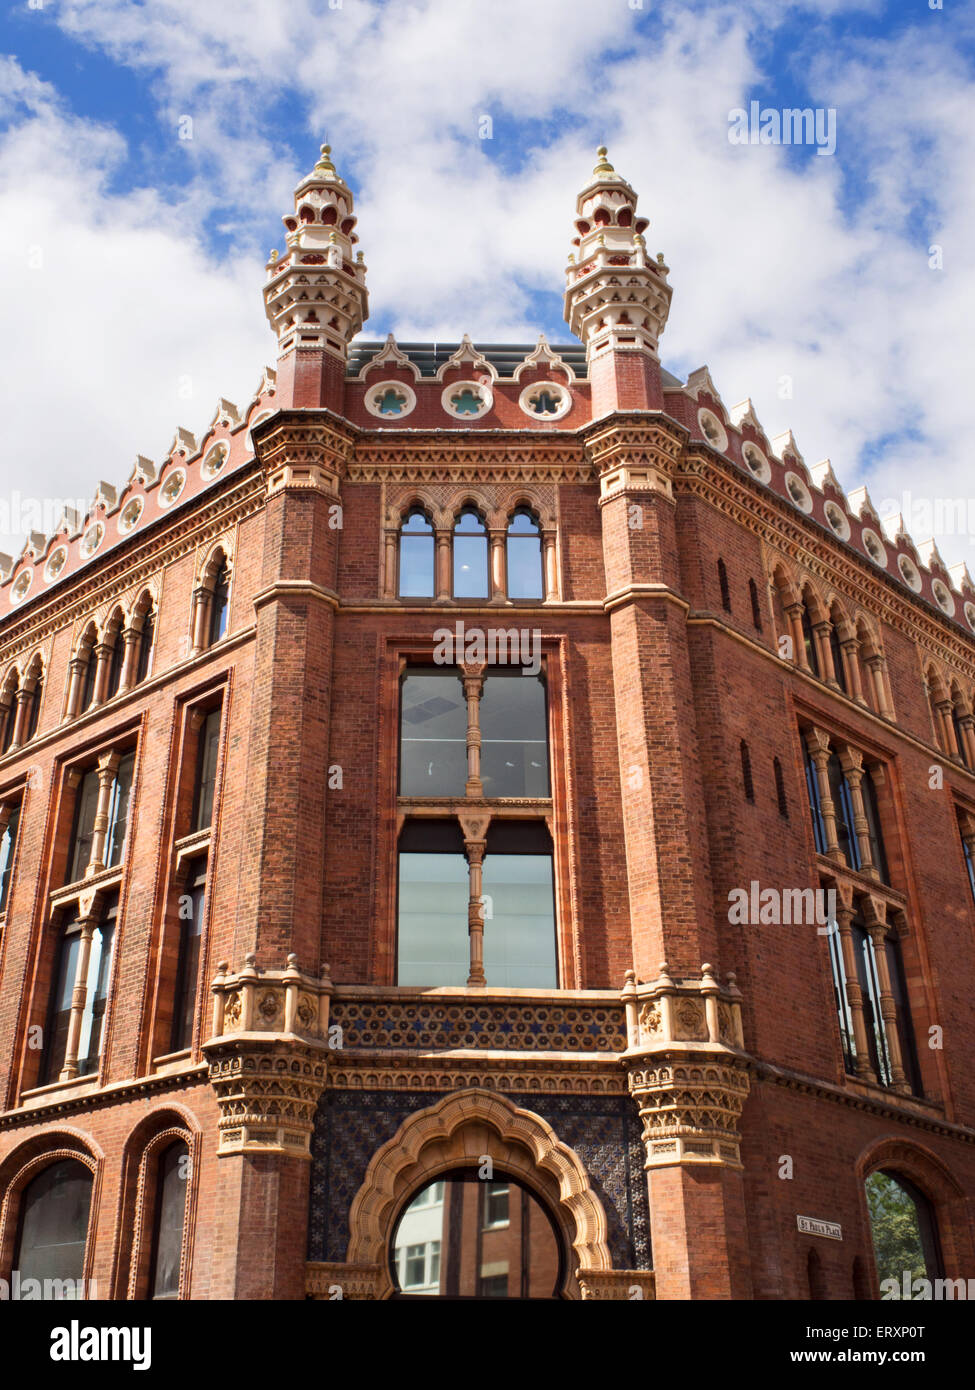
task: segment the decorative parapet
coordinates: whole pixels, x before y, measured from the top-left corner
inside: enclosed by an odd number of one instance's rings
[[[600,483],[600,506],[622,493],[639,492],[660,492],[673,500],[673,473],[683,449],[686,431],[674,422],[657,419],[639,421],[628,418],[617,418],[607,423],[600,422],[586,437],[586,452]]]
[[[726,987],[719,984],[710,965],[704,963],[700,979],[672,979],[664,962],[656,981],[637,984],[633,971],[627,973],[622,998],[626,1013],[628,1046],[621,1059],[626,1069],[629,1089],[640,1109],[648,1169],[677,1164],[706,1163],[741,1168],[739,1120],[750,1085],[742,1035],[740,995],[731,972]]]
[[[325,1085],[329,1042],[329,1006],[332,984],[326,966],[320,979],[300,972],[295,954],[289,955],[285,971],[258,971],[252,952],[239,972],[230,975],[228,962],[220,962],[212,987],[214,997],[212,1035],[203,1047],[220,1112],[218,1154],[273,1152],[309,1157],[315,1111]]]
[[[587,1270],[579,1272],[578,1281],[583,1301],[600,1300],[631,1301],[655,1300],[655,1276],[653,1271],[615,1270],[604,1271]]]

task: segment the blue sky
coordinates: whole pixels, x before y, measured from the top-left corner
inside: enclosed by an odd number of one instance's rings
[[[494,0],[486,7],[449,0],[292,0],[286,5],[244,0],[232,6],[176,0],[27,0],[6,7],[0,64],[0,289],[6,309],[1,366],[10,390],[0,460],[0,504],[23,486],[79,501],[99,480],[122,481],[137,452],[163,457],[178,423],[202,433],[220,394],[246,403],[274,349],[261,307],[262,264],[325,131],[355,196],[373,310],[363,336],[533,341],[539,331],[564,342],[561,296],[575,200],[600,141],[639,192],[651,251],[665,251],[675,295],[661,357],[680,376],[707,362],[727,406],[749,395],[770,436],[792,428],[808,464],[828,456],[846,488],[867,482],[876,505],[973,495],[965,370],[969,311],[975,308],[975,137],[972,132],[975,17],[971,4],[868,0],[730,0],[666,5],[647,0]],[[807,107],[835,110],[836,153],[823,157],[815,147],[729,143],[729,113],[756,100],[762,108]],[[970,536],[936,536],[947,562],[972,561]],[[925,513],[905,518],[920,542]]]

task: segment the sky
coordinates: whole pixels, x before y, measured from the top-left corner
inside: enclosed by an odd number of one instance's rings
[[[285,245],[281,220],[325,137],[355,197],[372,310],[363,338],[491,342],[571,341],[561,310],[576,194],[590,176],[598,143],[639,193],[649,252],[664,251],[675,293],[660,357],[680,379],[706,363],[727,407],[749,396],[770,438],[791,428],[807,465],[828,458],[846,491],[866,483],[881,514],[899,510],[918,543],[933,534],[946,563],[975,565],[975,502],[968,345],[975,295],[975,5],[954,0],[530,0],[233,0],[18,0],[0,12],[0,551],[19,554],[28,526],[53,529],[60,500],[84,508],[99,482],[124,483],[138,454],[164,459],[179,424],[202,436],[221,396],[245,406],[276,351],[260,298],[268,250]],[[820,112],[822,139],[804,144],[735,141],[735,111],[804,107]]]

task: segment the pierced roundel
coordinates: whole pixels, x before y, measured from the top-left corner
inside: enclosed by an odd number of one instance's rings
[[[184,469],[180,468],[172,471],[161,487],[159,497],[160,506],[168,507],[174,504],[182,493],[186,480],[186,473]]]
[[[226,441],[219,441],[207,454],[201,466],[201,474],[206,480],[215,477],[224,466],[229,456],[229,446]]]
[[[711,410],[703,407],[698,412],[698,422],[701,430],[710,445],[717,450],[723,452],[727,449],[728,441],[727,434],[721,421]]]
[[[920,593],[922,586],[922,580],[917,567],[909,557],[903,554],[898,557],[898,565],[902,578],[915,593]]]
[[[851,530],[848,519],[840,507],[832,501],[827,501],[824,509],[827,521],[835,534],[844,541],[849,540],[851,534]]]
[[[33,579],[33,571],[30,569],[25,569],[20,574],[14,583],[12,591],[12,598],[14,602],[20,602],[25,598],[31,587]]]
[[[521,410],[527,415],[535,419],[552,421],[560,419],[568,413],[572,405],[572,398],[570,392],[560,384],[544,380],[528,386],[520,394],[518,403]]]
[[[969,601],[965,603],[964,608],[965,617],[970,627],[975,631],[975,604]]]
[[[806,485],[797,473],[789,471],[785,476],[785,485],[791,499],[796,507],[805,513],[811,513],[813,506],[812,498]]]
[[[886,550],[876,532],[868,528],[864,528],[862,532],[862,539],[864,547],[870,559],[881,568],[886,568],[887,562],[887,555]]]
[[[63,569],[67,559],[67,548],[62,545],[53,551],[46,564],[44,572],[45,581],[49,583],[56,579]]]
[[[134,497],[126,504],[119,517],[118,526],[120,533],[127,534],[135,528],[142,514],[144,507],[144,499],[140,497]]]
[[[255,428],[264,421],[271,417],[274,412],[269,409],[260,413],[254,420],[247,431],[246,438],[246,444],[248,449],[252,454],[254,451],[254,447],[252,435]]]
[[[948,616],[953,616],[955,611],[955,602],[947,586],[940,579],[934,579],[932,583],[932,590],[936,601],[944,613]]]
[[[771,480],[772,472],[768,459],[762,451],[753,443],[749,441],[742,445],[742,457],[750,472],[761,482],[767,483]]]
[[[100,545],[104,536],[105,528],[103,522],[97,522],[88,527],[82,538],[80,549],[81,555],[86,558],[94,554]]]
[[[475,381],[460,381],[444,389],[441,396],[442,407],[450,415],[457,419],[468,421],[483,417],[489,413],[493,404],[493,393],[488,385]]]
[[[402,382],[387,380],[367,386],[364,396],[364,403],[368,412],[375,417],[393,422],[410,414],[416,406],[416,394],[410,386]]]

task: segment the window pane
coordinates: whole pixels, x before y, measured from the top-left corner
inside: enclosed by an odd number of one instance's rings
[[[865,1183],[878,1278],[880,1282],[893,1278],[900,1292],[903,1288],[905,1272],[911,1281],[925,1278],[932,1280],[943,1276],[934,1220],[929,1203],[908,1181],[885,1172],[875,1172],[868,1177]]]
[[[155,621],[154,610],[150,607],[144,615],[139,642],[139,648],[135,679],[136,683],[141,683],[146,677],[149,671],[151,657],[154,638],[154,629]]]
[[[866,769],[861,785],[873,861],[883,883],[889,883],[889,872],[880,825],[880,820],[875,787],[870,771]]]
[[[91,853],[91,844],[98,799],[98,777],[96,769],[92,769],[84,775],[77,794],[75,831],[66,882],[75,882],[83,877],[88,866]]]
[[[113,784],[110,801],[108,830],[106,842],[105,861],[106,866],[114,866],[120,862],[126,834],[130,794],[135,760],[134,753],[126,754],[120,761]]]
[[[107,1001],[111,964],[117,901],[112,901],[107,909],[103,922],[93,931],[86,984],[87,988],[85,1005],[82,1015],[78,1055],[79,1074],[88,1074],[97,1070],[101,1052],[104,1015]]]
[[[63,1160],[45,1169],[25,1189],[22,1200],[20,1232],[14,1265],[20,1272],[21,1279],[81,1281],[92,1191],[92,1175],[84,1165],[74,1160]],[[50,1297],[71,1299],[79,1297],[80,1289],[45,1290]]]
[[[432,597],[434,593],[434,538],[431,525],[421,513],[415,511],[402,526],[399,541],[399,595],[405,597]]]
[[[159,1162],[156,1223],[150,1289],[150,1297],[157,1300],[178,1298],[183,1230],[188,1182],[188,1151],[185,1144],[178,1143],[166,1149]]]
[[[815,847],[818,853],[825,854],[827,849],[824,823],[822,817],[818,775],[815,763],[807,747],[805,753],[805,759],[806,781],[813,826]]]
[[[12,808],[9,816],[6,829],[0,841],[0,913],[5,912],[9,891],[9,885],[16,845],[19,821],[20,806]]]
[[[401,702],[401,755],[400,794],[406,796],[463,796],[467,777],[467,705],[461,680],[451,671],[417,668],[408,672],[402,683]]]
[[[227,629],[229,592],[229,571],[226,564],[222,564],[216,576],[211,601],[211,607],[209,641],[211,645],[225,635]]]
[[[485,974],[489,986],[557,988],[557,973],[552,862],[550,855],[489,853],[485,855],[483,871],[483,893],[485,898],[484,947]]]
[[[200,734],[194,829],[201,830],[211,825],[221,720],[221,709],[217,708],[207,715]]]
[[[80,948],[80,933],[76,926],[70,928],[62,935],[56,965],[50,1015],[46,1038],[47,1044],[44,1072],[46,1082],[52,1082],[56,1080],[64,1064],[73,992]]]
[[[397,982],[401,985],[465,985],[470,972],[468,927],[469,875],[466,857],[461,854],[401,852],[399,856],[399,933]]]
[[[190,886],[180,900],[180,941],[175,991],[171,1051],[179,1051],[191,1046],[195,1013],[205,888],[206,860],[194,861],[189,873]]]
[[[509,598],[541,598],[543,594],[542,553],[541,538],[536,524],[527,513],[517,512],[509,525],[507,537],[507,574]]]
[[[480,724],[482,736],[481,771],[485,798],[549,796],[547,717],[545,687],[540,677],[523,674],[519,671],[509,672],[490,671],[485,681],[480,706]]]
[[[842,943],[837,922],[831,920],[828,925],[828,940],[835,1004],[843,1051],[845,1071],[855,1075],[855,1042],[846,988],[846,976],[842,950]]]
[[[483,524],[474,512],[464,512],[456,523],[453,538],[453,594],[455,598],[483,598],[488,596],[488,543]]]

